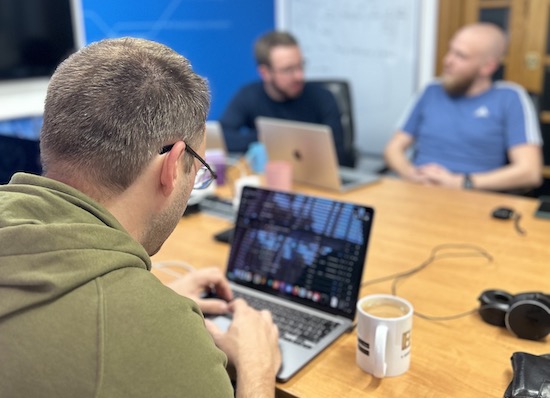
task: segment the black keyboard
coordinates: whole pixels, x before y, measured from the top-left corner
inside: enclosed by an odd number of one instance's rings
[[[234,291],[234,296],[242,298],[252,307],[259,310],[264,309],[269,310],[272,314],[273,319],[279,330],[279,334],[282,339],[301,345],[309,349],[313,347],[316,343],[336,327],[338,323],[319,317],[276,304],[266,300],[240,292]]]
[[[204,197],[199,203],[200,210],[212,215],[222,218],[233,220],[235,219],[236,212],[235,211],[232,202],[215,196]]]

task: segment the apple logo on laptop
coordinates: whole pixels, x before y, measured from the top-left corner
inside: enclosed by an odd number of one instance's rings
[[[301,152],[298,150],[294,150],[293,153],[293,157],[298,161],[300,161],[302,158]]]

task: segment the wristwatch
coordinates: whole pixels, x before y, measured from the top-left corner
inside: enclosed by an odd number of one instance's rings
[[[470,174],[466,173],[465,175],[464,173],[463,188],[469,190],[474,188],[473,182],[471,178]]]

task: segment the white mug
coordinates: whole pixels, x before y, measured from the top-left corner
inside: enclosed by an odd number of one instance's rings
[[[385,294],[375,294],[361,298],[357,305],[358,316],[357,325],[357,332],[358,342],[356,354],[356,361],[360,368],[378,378],[401,375],[409,369],[410,363],[411,338],[413,311],[413,306],[406,300],[396,296]]]
[[[232,202],[234,210],[238,210],[240,203],[242,192],[244,186],[251,186],[256,187],[260,186],[260,177],[257,175],[248,175],[239,178],[235,181],[234,186],[234,194]]]

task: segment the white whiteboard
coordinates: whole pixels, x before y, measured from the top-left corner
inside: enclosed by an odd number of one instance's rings
[[[419,88],[418,75],[419,34],[421,0],[279,0],[277,28],[287,30],[294,34],[298,40],[306,62],[305,76],[310,79],[325,78],[343,78],[351,82],[355,130],[355,145],[361,153],[381,155],[385,145],[393,133],[404,111]]]

